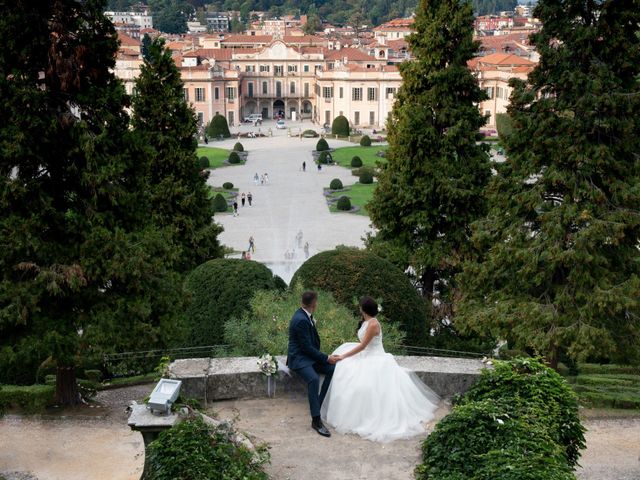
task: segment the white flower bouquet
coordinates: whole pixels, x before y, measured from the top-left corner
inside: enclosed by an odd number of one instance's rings
[[[268,377],[276,375],[278,371],[278,362],[275,356],[267,353],[262,355],[258,360],[257,364],[261,373]]]

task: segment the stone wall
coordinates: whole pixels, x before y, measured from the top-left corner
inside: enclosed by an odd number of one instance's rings
[[[169,365],[169,377],[182,380],[182,394],[187,397],[210,401],[237,398],[251,398],[267,396],[267,378],[258,370],[256,357],[234,357],[232,358],[200,358],[176,360]],[[448,397],[466,391],[477,380],[484,365],[481,360],[457,358],[404,356],[397,356],[396,359],[401,366],[416,373],[423,381],[441,397]],[[275,383],[276,391],[275,396],[304,393],[306,386],[293,372],[291,377],[281,372]],[[280,362],[284,363],[285,357],[279,357]]]

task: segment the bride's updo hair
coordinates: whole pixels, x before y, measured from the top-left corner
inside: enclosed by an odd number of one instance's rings
[[[372,317],[375,317],[379,311],[377,302],[372,298],[368,296],[364,296],[360,301],[360,307],[363,312]]]

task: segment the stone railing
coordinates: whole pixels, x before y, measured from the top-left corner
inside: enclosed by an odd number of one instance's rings
[[[251,398],[267,396],[267,379],[258,369],[256,357],[233,357],[231,358],[197,358],[176,360],[169,365],[169,377],[182,380],[182,394],[186,397],[209,401],[237,398]],[[465,391],[476,382],[484,365],[481,360],[473,359],[417,356],[397,356],[396,359],[401,366],[416,373],[425,383],[441,397],[448,397]],[[275,383],[275,395],[280,396],[292,393],[304,393],[305,386],[300,378],[293,373],[289,376],[281,372]],[[280,362],[285,363],[285,357],[279,357]]]

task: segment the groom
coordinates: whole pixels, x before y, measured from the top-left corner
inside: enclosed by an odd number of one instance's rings
[[[317,293],[308,290],[302,294],[302,306],[294,314],[290,322],[287,365],[306,381],[308,388],[308,397],[312,419],[312,428],[324,437],[331,437],[330,433],[321,421],[320,410],[332,378],[337,360],[334,356],[329,356],[320,351],[320,339],[315,324],[313,315],[317,306]],[[326,375],[320,391],[319,374]]]

